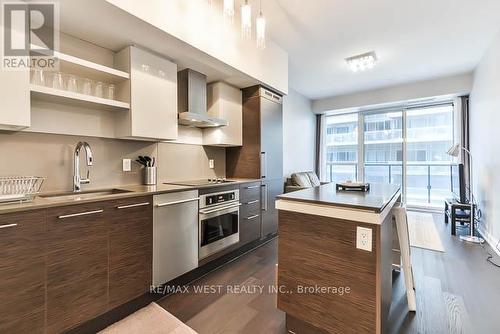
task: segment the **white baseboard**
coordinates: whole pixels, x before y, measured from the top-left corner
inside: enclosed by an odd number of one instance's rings
[[[482,235],[485,240],[489,245],[492,250],[500,257],[500,251],[496,246],[498,245],[499,241],[500,240],[496,239],[489,233],[482,228],[480,227],[477,228],[477,229],[480,234]]]

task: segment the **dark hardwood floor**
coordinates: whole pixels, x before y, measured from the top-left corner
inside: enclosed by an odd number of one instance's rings
[[[417,291],[417,311],[414,315],[407,311],[403,276],[394,272],[393,297],[390,318],[390,333],[500,333],[500,314],[498,314],[498,304],[500,300],[500,269],[492,266],[486,262],[486,251],[480,246],[465,244],[457,238],[450,235],[449,226],[444,225],[441,214],[433,217],[447,252],[441,253],[414,248],[412,254]],[[286,333],[284,313],[276,309],[276,295],[267,289],[275,282],[275,267],[277,252],[277,241],[273,240],[260,248],[242,257],[197,281],[190,288],[188,293],[179,293],[165,297],[158,302],[163,307],[201,334],[222,333]],[[232,287],[251,287],[255,285],[264,287],[264,291],[244,291],[247,293],[236,293]],[[194,287],[212,286],[216,291],[220,285],[220,291],[210,292],[196,292]]]

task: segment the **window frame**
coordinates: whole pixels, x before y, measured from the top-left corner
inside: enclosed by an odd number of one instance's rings
[[[320,151],[321,156],[319,160],[321,164],[320,169],[319,167],[321,180],[325,180],[326,172],[326,167],[327,161],[325,161],[326,153],[326,129],[327,117],[351,115],[357,115],[358,123],[357,158],[357,175],[359,180],[365,180],[365,140],[364,136],[366,130],[364,126],[377,128],[378,122],[365,123],[365,117],[369,115],[394,112],[402,112],[401,124],[402,130],[402,183],[402,191],[403,201],[406,202],[407,165],[408,161],[407,150],[407,125],[408,119],[407,114],[409,110],[432,108],[443,106],[453,106],[452,132],[453,143],[460,143],[462,127],[459,125],[462,118],[461,112],[462,112],[459,102],[459,98],[451,100],[443,100],[438,102],[432,103],[401,105],[394,107],[373,109],[353,112],[349,112],[330,114],[324,114],[323,117],[321,132]],[[453,163],[461,162],[461,156],[457,159],[453,158]],[[386,124],[384,123],[384,129]]]

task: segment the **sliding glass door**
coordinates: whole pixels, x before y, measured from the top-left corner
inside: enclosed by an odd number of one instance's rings
[[[445,152],[453,145],[456,134],[453,103],[439,105],[405,108],[381,111],[374,111],[326,117],[323,148],[325,165],[322,169],[322,178],[327,181],[334,182],[349,180],[361,180],[372,183],[394,183],[402,185],[405,202],[410,206],[433,207],[441,206],[444,199],[450,195],[451,170],[450,166],[454,161]]]
[[[364,178],[365,182],[376,183],[392,183],[403,184],[403,114],[401,110],[394,112],[389,112],[370,114],[364,115]]]
[[[406,182],[406,200],[408,204],[420,206],[442,206],[443,200],[450,195],[451,183],[451,168],[452,159],[446,152],[454,143],[454,128],[453,105],[445,105],[422,108],[414,108],[406,110]]]

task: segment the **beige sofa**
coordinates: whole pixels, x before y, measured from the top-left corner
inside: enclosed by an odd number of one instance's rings
[[[290,178],[287,178],[285,186],[285,193],[287,193],[304,189],[315,187],[329,182],[321,182],[315,172],[310,171],[308,172],[301,172],[292,174]]]

